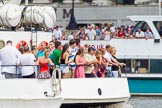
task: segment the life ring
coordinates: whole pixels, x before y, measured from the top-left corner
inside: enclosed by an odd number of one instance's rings
[[[17,49],[19,49],[23,47],[28,46],[27,42],[23,40],[19,41],[19,42],[16,46]]]
[[[44,43],[45,43],[46,46],[48,46],[48,42],[46,41],[42,41],[38,46],[38,50],[41,50],[42,48],[41,44]]]
[[[4,40],[0,40],[0,48],[1,50],[4,46],[5,48],[5,44]]]

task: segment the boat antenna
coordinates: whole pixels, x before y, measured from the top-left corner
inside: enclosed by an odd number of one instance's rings
[[[0,0],[0,3],[1,1],[3,5],[4,3],[4,1],[2,0]]]

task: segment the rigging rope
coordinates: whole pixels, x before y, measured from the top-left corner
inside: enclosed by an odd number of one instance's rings
[[[60,71],[59,66],[55,66],[57,67],[53,70],[52,78],[51,76],[51,82],[53,93],[53,95],[48,95],[48,92],[44,92],[45,96],[50,97],[54,97],[60,94],[62,90],[61,85],[61,69]],[[58,80],[57,77],[57,73],[58,75]]]

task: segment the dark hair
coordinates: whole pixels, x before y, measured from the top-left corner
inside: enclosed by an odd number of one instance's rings
[[[52,42],[55,43],[53,40],[49,42],[52,43]]]
[[[67,50],[69,47],[69,45],[68,44],[64,44],[62,50],[60,58],[62,59],[64,54]]]
[[[11,43],[12,45],[12,41],[10,40],[9,39],[6,43],[6,44]]]
[[[69,41],[69,45],[72,45],[76,43],[77,42],[73,39],[72,39]]]
[[[76,54],[74,58],[74,62],[75,62],[76,56],[84,53],[84,49],[82,48],[80,48]]]
[[[107,46],[106,44],[106,49],[109,48],[111,48],[111,45],[109,43]]]
[[[22,55],[24,52],[24,48],[22,47],[18,49]]]
[[[24,47],[24,52],[28,52],[29,51],[29,47],[27,46]]]
[[[106,28],[106,31],[110,31],[110,27],[108,25]]]
[[[92,47],[89,47],[88,50],[88,52],[93,51],[97,50],[96,49]]]
[[[75,39],[76,44],[77,46],[80,42],[80,39]]]
[[[55,48],[57,49],[61,44],[61,42],[60,41],[56,41],[55,44]]]

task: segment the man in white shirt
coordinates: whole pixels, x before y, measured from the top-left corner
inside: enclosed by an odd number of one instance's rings
[[[152,33],[148,28],[144,34],[146,39],[150,39],[153,38],[153,34]]]
[[[53,40],[61,40],[62,34],[62,32],[58,26],[57,25],[53,31],[53,35],[52,36]]]
[[[70,32],[72,33],[68,36],[68,39],[69,41],[73,39],[74,39],[74,32]]]
[[[114,23],[110,23],[109,26],[110,24],[110,32],[113,33],[116,31],[114,25]]]
[[[118,62],[117,59],[114,58],[111,54],[112,50],[112,46],[109,44],[107,45],[106,46],[106,51],[104,57],[105,58],[106,58],[109,64],[107,67],[107,72],[105,76],[106,77],[115,77],[113,72],[112,71],[112,65],[119,66],[123,66],[126,64]]]
[[[113,76],[112,73],[111,69],[112,71],[111,67],[113,67],[111,65],[113,64],[112,60],[113,58],[110,53],[112,46],[108,44],[107,46],[106,44],[106,51],[104,57],[105,59],[106,57],[106,61],[107,60],[109,64],[106,68],[107,68],[107,72],[105,76],[106,77],[112,77]]]
[[[140,29],[139,28],[135,35],[136,38],[144,38],[145,37],[144,32]]]
[[[35,68],[35,62],[36,58],[35,58],[34,54],[30,53],[29,51],[29,47],[24,47],[24,52],[20,58],[20,62],[22,66],[21,69],[23,79],[24,78],[35,78],[35,70],[36,66]]]
[[[18,49],[15,49],[17,48],[12,46],[12,41],[8,40],[6,45],[2,50],[1,48],[0,54],[1,62],[3,66],[2,67],[2,71],[1,71],[3,75],[4,73],[6,79],[7,78],[16,78],[18,73],[17,65],[21,64],[20,63],[20,59],[19,61],[21,54]]]
[[[89,28],[89,32],[87,34],[88,39],[91,40],[96,40],[96,32],[93,28],[93,26],[90,26]]]
[[[107,60],[109,63],[109,65],[107,67],[107,72],[105,76],[106,77],[113,77],[112,69],[112,65],[114,65],[119,66],[120,64],[117,60],[113,58],[110,52],[112,51],[112,47],[109,43],[107,46],[106,44],[106,51],[104,56]]]

